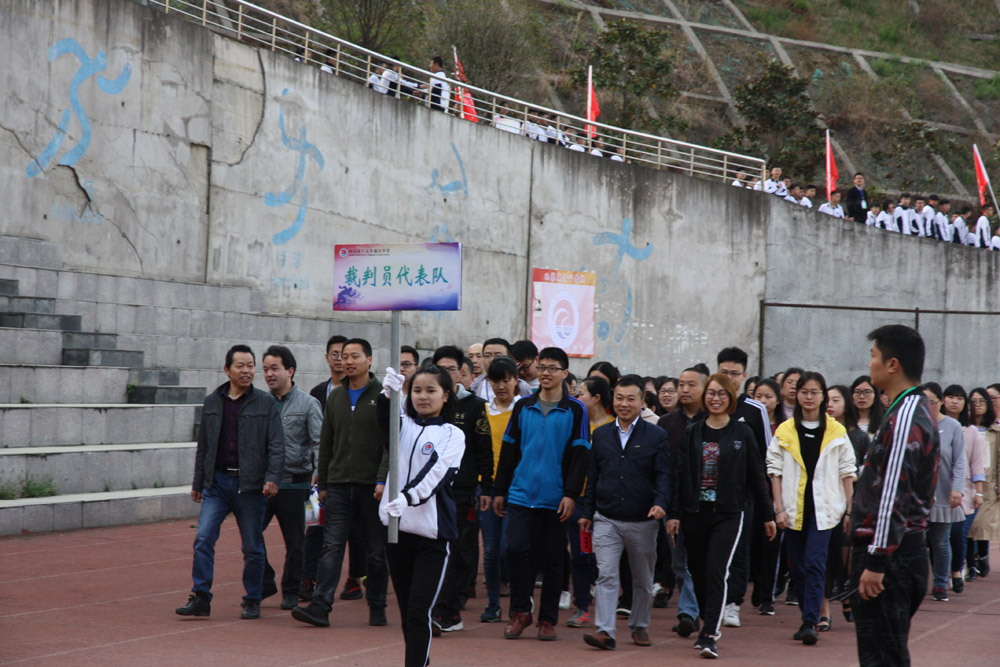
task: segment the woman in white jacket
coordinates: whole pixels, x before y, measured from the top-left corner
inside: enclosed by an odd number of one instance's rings
[[[386,554],[393,586],[397,597],[405,640],[405,667],[423,667],[428,663],[431,638],[431,612],[439,592],[449,557],[449,541],[457,539],[456,507],[450,486],[466,449],[463,432],[453,424],[457,405],[450,374],[434,365],[416,372],[412,378],[399,433],[397,468],[388,472],[389,478],[396,476],[399,486],[398,496],[390,500],[385,493],[380,500],[379,514],[383,524],[388,525],[390,516],[399,518],[399,543],[387,545]],[[387,433],[390,416],[388,393],[402,387],[404,378],[389,367],[378,405],[379,417]]]
[[[855,452],[844,427],[826,414],[827,389],[824,377],[815,371],[801,374],[796,387],[796,403],[793,417],[779,426],[768,448],[766,463],[771,480],[778,526],[785,529],[785,540],[794,581],[801,590],[797,591],[803,624],[792,638],[808,645],[816,644],[819,638],[817,627],[824,590],[827,553],[831,530],[840,528],[853,494],[853,481],[857,476]]]

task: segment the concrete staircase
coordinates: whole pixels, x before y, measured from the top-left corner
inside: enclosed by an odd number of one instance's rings
[[[65,270],[58,245],[38,240],[0,235],[0,488],[19,491],[26,480],[52,481],[58,496],[0,500],[0,535],[78,528],[196,516],[199,506],[189,500],[197,424],[204,395],[226,380],[222,370],[226,350],[236,342],[250,344],[259,357],[270,343],[286,344],[298,358],[297,384],[305,390],[329,376],[324,360],[325,342],[333,333],[366,337],[376,349],[388,349],[389,326],[380,322],[336,324],[327,319],[265,313],[265,294],[247,287],[195,284]],[[255,385],[267,391],[262,372],[258,372]]]

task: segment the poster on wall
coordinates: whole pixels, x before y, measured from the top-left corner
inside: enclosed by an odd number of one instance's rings
[[[414,244],[344,244],[335,246],[334,269],[334,287],[333,311],[364,311],[421,310],[442,311],[461,310],[462,259],[462,243],[418,243]]]
[[[591,272],[533,268],[532,275],[532,300],[531,339],[540,349],[549,346],[561,347],[571,357],[593,357],[595,352],[594,326],[596,273]]]

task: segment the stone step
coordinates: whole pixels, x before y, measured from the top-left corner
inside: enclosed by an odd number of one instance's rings
[[[68,332],[62,334],[62,347],[65,349],[85,349],[89,348],[112,349],[117,349],[117,335],[112,333],[102,333]]]
[[[34,365],[61,365],[62,349],[62,337],[59,331],[13,328],[0,328],[0,363],[5,364]]]
[[[70,404],[0,404],[0,448],[13,447],[47,447],[69,445],[125,444],[140,442],[183,442],[192,440],[196,415],[201,409],[201,402],[195,405]]]
[[[70,331],[81,331],[81,315],[64,315],[17,312],[0,313],[0,327]]]
[[[42,498],[32,498],[12,500],[0,500],[0,535],[12,535],[26,533],[44,532],[136,523],[145,523],[172,519],[197,517],[201,506],[191,501],[190,484],[172,487],[64,495]]]
[[[52,298],[19,296],[4,296],[0,295],[0,310],[15,312],[33,313],[42,314],[55,314],[56,299]]]
[[[129,385],[154,385],[163,387],[180,385],[180,370],[149,369],[135,368],[130,370],[128,378]]]
[[[237,342],[249,345],[256,355],[259,369],[263,354],[268,346],[277,342],[288,347],[303,370],[328,371],[328,367],[324,368],[325,343],[286,342],[281,339],[256,339],[248,336],[235,338],[200,338],[144,335],[138,334],[120,334],[118,341],[120,347],[145,351],[145,367],[152,369],[205,369],[222,370],[227,351]],[[387,363],[387,350],[377,350],[376,363]],[[201,382],[182,382],[190,386],[199,386]]]
[[[19,283],[17,280],[7,279],[0,279],[0,295],[7,296],[17,296],[19,293]]]
[[[14,236],[0,235],[0,264],[7,264],[34,268],[57,269],[62,268],[61,249],[58,244],[41,240]]]
[[[143,366],[144,355],[143,351],[93,348],[85,349],[64,349],[62,353],[62,365],[79,366],[106,366],[129,367],[139,367]]]
[[[0,485],[18,489],[25,479],[51,480],[60,495],[168,487],[192,483],[196,442],[83,446],[0,448]]]
[[[0,364],[0,403],[123,403],[127,401],[126,388],[128,384],[129,372],[128,368],[45,365]]]
[[[129,404],[193,404],[203,402],[207,392],[200,387],[165,386],[147,385],[129,385],[127,392]]]

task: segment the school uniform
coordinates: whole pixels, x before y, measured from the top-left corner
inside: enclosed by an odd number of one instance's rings
[[[788,193],[787,188],[783,181],[779,180],[776,181],[768,178],[764,183],[763,188],[763,192],[776,195],[780,197],[785,197]]]
[[[865,221],[865,225],[871,227],[878,227],[878,216],[869,210],[866,215]]]
[[[843,219],[845,216],[843,207],[839,204],[833,206],[828,202],[824,202],[818,209],[819,212],[838,218]]]
[[[937,235],[940,240],[946,242],[951,242],[954,233],[954,229],[949,220],[946,214],[939,212],[935,214],[934,223]]]
[[[938,238],[934,222],[936,212],[934,208],[928,205],[926,205],[921,212],[922,218],[921,222],[925,237]]]
[[[960,216],[957,216],[952,222],[953,228],[952,241],[959,244],[966,245],[968,241],[968,232],[966,220]]]
[[[883,229],[887,231],[899,232],[899,228],[896,226],[896,222],[894,216],[886,211],[881,211],[877,217],[875,227]]]
[[[978,218],[976,227],[969,244],[978,247],[989,248],[991,244],[991,238],[989,220],[984,214]]]
[[[812,202],[808,197],[804,196],[799,200],[799,202],[798,203],[803,206],[811,209],[813,206],[812,207]]]
[[[912,229],[910,225],[910,208],[900,205],[899,205],[894,209],[893,216],[894,220],[897,227],[900,232],[905,235],[912,235]]]

